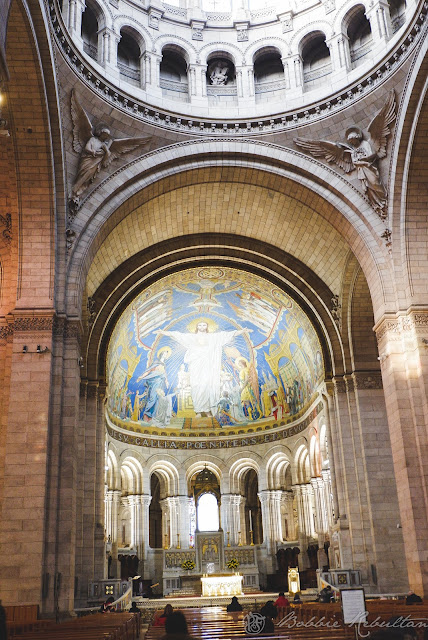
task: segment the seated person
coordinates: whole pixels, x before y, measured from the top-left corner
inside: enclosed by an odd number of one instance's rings
[[[409,592],[406,598],[406,605],[416,604],[420,604],[424,602],[423,601],[421,597],[416,594],[412,591],[409,591]]]
[[[332,589],[330,585],[325,586],[320,592],[319,597],[319,602],[324,603],[330,603],[333,599],[334,595]]]
[[[162,640],[191,640],[191,636],[189,636],[186,618],[182,612],[176,611],[167,616],[165,624],[165,628],[166,634],[162,638]]]
[[[302,600],[300,596],[300,592],[296,592],[293,599],[293,604],[302,604]]]
[[[272,600],[269,600],[261,609],[260,611],[261,615],[274,619],[277,617],[277,609]]]
[[[267,615],[265,615],[265,621],[264,626],[261,632],[261,635],[272,635],[274,632],[274,623],[271,617]]]
[[[135,613],[139,613],[140,611],[140,610],[137,605],[135,601],[133,603],[132,601],[131,609],[130,607],[129,612]]]
[[[278,597],[274,604],[277,608],[281,608],[289,606],[289,602],[287,598],[285,596],[284,592],[280,592]]]
[[[239,612],[243,610],[241,605],[238,600],[236,596],[233,596],[231,602],[227,607],[227,612]]]
[[[167,618],[173,613],[173,608],[171,604],[167,604],[164,609],[163,613],[159,616],[154,618],[153,626],[158,627],[164,627],[166,623]]]
[[[114,601],[114,597],[110,596],[101,606],[99,611],[102,613],[108,612],[112,612],[114,610],[114,606],[112,604]]]

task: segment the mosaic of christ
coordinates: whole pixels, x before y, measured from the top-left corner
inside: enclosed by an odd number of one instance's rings
[[[116,325],[109,344],[107,364],[109,414],[124,427],[129,424],[180,429],[196,426],[207,426],[220,429],[226,426],[250,426],[257,422],[271,424],[301,413],[312,401],[317,387],[323,380],[324,370],[320,343],[311,322],[299,306],[289,296],[266,280],[252,274],[232,268],[207,267],[190,269],[163,278],[139,295],[127,308]]]

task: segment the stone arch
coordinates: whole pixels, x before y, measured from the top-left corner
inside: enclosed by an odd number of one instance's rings
[[[382,232],[382,223],[356,191],[352,190],[353,205],[344,195],[349,191],[349,186],[345,180],[341,185],[342,193],[331,189],[331,174],[334,173],[336,183],[341,181],[337,174],[319,163],[295,152],[278,148],[278,152],[282,159],[290,162],[289,169],[286,163],[280,171],[270,166],[271,162],[266,156],[268,173],[282,174],[286,181],[279,179],[277,184],[287,191],[298,177],[300,183],[299,190],[304,193],[307,187],[321,215],[333,210],[326,207],[326,199],[336,211],[335,215],[344,216],[346,220],[337,221],[336,225],[357,256],[365,271],[367,279],[371,281],[372,299],[383,301],[386,293],[382,280],[388,279],[387,258],[379,238]],[[69,267],[68,290],[73,296],[69,299],[69,303],[77,302],[79,296],[77,286],[81,289],[84,284],[82,276],[89,268],[93,256],[108,232],[121,217],[120,196],[111,197],[109,204],[97,212],[87,200],[78,217],[85,226],[85,233],[78,238],[74,247]],[[154,157],[146,157],[143,166],[146,171],[144,181],[135,180],[139,170],[134,164],[126,169],[121,181],[126,189],[128,180],[132,178],[132,190],[137,197],[139,189],[154,182],[154,178],[147,180],[150,164],[156,167],[155,171],[161,171],[163,151],[157,154],[156,163],[153,163]],[[180,156],[180,150],[188,156],[195,152],[194,161],[202,148],[198,150],[199,143],[187,143],[174,149]],[[250,146],[250,152],[256,153],[260,164],[260,145],[253,142]],[[241,143],[222,144],[238,152]],[[127,211],[137,206],[134,196],[127,204]],[[204,143],[203,150],[207,151],[211,145],[214,152],[217,142]],[[185,171],[188,167],[181,165],[175,167],[174,172]],[[364,227],[357,236],[355,227],[360,225],[362,221]],[[255,181],[263,175],[256,172],[250,177]],[[219,166],[214,158],[206,164]],[[150,199],[150,191],[146,188],[143,193]],[[266,149],[267,156],[271,156],[273,148]],[[313,180],[315,164],[318,177]],[[226,155],[220,165],[227,165]],[[268,181],[274,186],[272,175]],[[211,167],[210,173],[214,178],[214,173]],[[103,199],[101,186],[100,188],[100,197]],[[192,173],[185,176],[191,179]],[[110,223],[105,227],[108,218]],[[374,268],[373,261],[378,263]],[[239,159],[234,161],[239,165]],[[112,218],[110,212],[115,212]],[[379,236],[375,236],[376,229]],[[375,276],[375,280],[369,276]]]
[[[160,457],[156,460],[149,459],[146,464],[148,469],[147,474],[150,482],[150,477],[154,472],[162,481],[162,485],[163,493],[162,497],[178,495],[180,483],[179,474],[177,467],[173,462],[164,459],[164,457]]]
[[[108,490],[118,490],[121,485],[119,469],[119,465],[116,453],[111,447],[109,447],[107,457],[106,466],[108,467],[106,475],[107,475],[107,483]]]
[[[243,475],[245,474],[248,469],[253,469],[259,477],[259,488],[260,486],[260,466],[256,459],[256,455],[248,452],[242,452],[237,460],[230,465],[229,472],[229,479],[230,493],[240,494],[242,489],[241,483]]]
[[[141,495],[143,488],[143,468],[140,462],[135,457],[134,452],[130,453],[124,452],[120,462],[121,488],[123,493],[127,495]]]
[[[270,456],[266,463],[267,488],[271,490],[285,489],[286,482],[285,481],[287,472],[291,464],[291,458],[289,450],[281,446],[281,450],[277,451]]]

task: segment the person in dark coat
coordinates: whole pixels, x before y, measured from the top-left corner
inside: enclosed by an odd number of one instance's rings
[[[239,612],[243,610],[242,606],[239,602],[236,596],[233,596],[231,602],[227,607],[227,612]]]
[[[409,592],[406,598],[406,605],[420,604],[424,603],[421,597],[416,594],[412,591],[409,591]]]
[[[261,615],[274,619],[277,617],[277,609],[272,600],[269,600],[261,609],[260,611]]]
[[[165,628],[166,634],[162,638],[162,640],[192,640],[188,632],[187,622],[183,612],[177,611],[170,614],[167,618],[165,624]]]

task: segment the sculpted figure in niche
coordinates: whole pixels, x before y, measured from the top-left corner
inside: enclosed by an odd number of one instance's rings
[[[227,84],[229,77],[229,67],[227,63],[223,61],[216,61],[211,67],[210,65],[209,74],[210,80],[212,85],[221,86]]]
[[[347,174],[355,170],[364,190],[372,206],[383,219],[386,214],[385,210],[387,198],[387,193],[381,181],[377,164],[379,160],[387,156],[387,139],[391,132],[389,126],[396,119],[396,108],[395,93],[391,91],[387,101],[368,126],[366,140],[363,132],[359,127],[353,126],[347,129],[345,133],[346,139],[345,143],[322,140],[313,140],[298,138],[294,139],[295,144],[315,157],[322,157],[330,163],[338,164]]]
[[[193,406],[197,417],[204,415],[212,416],[216,413],[221,394],[221,368],[223,347],[233,341],[236,337],[251,330],[245,329],[230,331],[209,332],[208,323],[201,320],[196,326],[196,333],[185,333],[177,331],[170,331],[158,330],[157,333],[171,338],[185,348],[184,363],[188,366],[189,381]]]
[[[124,155],[143,145],[147,145],[151,141],[151,136],[117,139],[112,139],[109,127],[104,123],[92,124],[90,118],[78,101],[73,90],[71,96],[71,114],[73,126],[73,148],[80,156],[77,172],[71,192],[70,208],[74,213],[79,205],[81,196],[94,180],[102,168],[108,168],[113,160],[117,159],[120,155]]]

